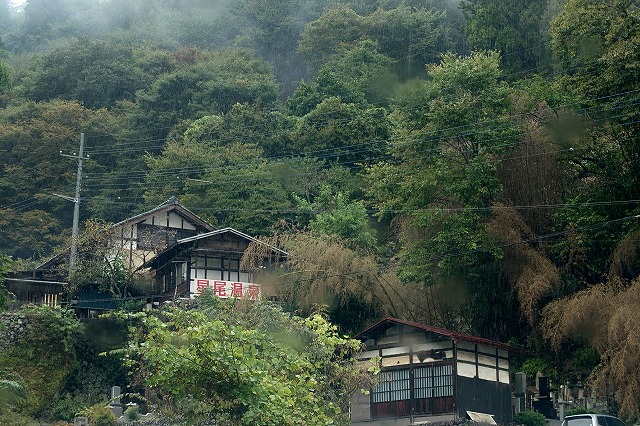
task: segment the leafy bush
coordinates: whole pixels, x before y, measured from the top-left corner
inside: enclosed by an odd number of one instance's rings
[[[546,426],[547,422],[544,416],[540,413],[533,411],[526,411],[515,414],[513,417],[513,423],[520,425],[529,426]]]
[[[593,414],[594,412],[593,410],[589,410],[583,407],[577,407],[570,409],[566,410],[565,415],[565,416],[583,414]]]
[[[20,378],[26,395],[12,406],[16,411],[39,418],[48,418],[55,399],[61,394],[68,379],[78,366],[75,348],[83,327],[71,310],[29,306],[21,309],[20,313],[27,317],[26,327],[16,345],[0,352],[0,378],[12,380],[13,376]]]
[[[57,420],[72,421],[75,416],[82,411],[87,409],[87,405],[68,394],[65,397],[58,400],[56,402],[51,409],[51,416],[53,420]]]
[[[124,414],[127,420],[131,421],[135,421],[140,419],[141,417],[140,410],[138,406],[136,405],[132,405],[125,410]]]
[[[110,408],[101,404],[97,404],[87,409],[82,413],[88,418],[90,426],[116,426],[116,418]]]

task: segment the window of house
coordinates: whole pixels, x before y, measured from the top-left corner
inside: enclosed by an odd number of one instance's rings
[[[400,416],[407,416],[411,414],[429,414],[448,413],[453,411],[453,364],[445,363],[434,364],[413,366],[409,368],[388,370],[380,373],[378,384],[371,390],[371,407],[372,417],[377,418]]]
[[[403,369],[401,370],[394,370],[381,372],[379,375],[379,383],[373,390],[371,394],[372,403],[376,403],[403,400],[410,399],[410,392],[409,369]]]
[[[252,278],[250,272],[240,272],[240,260],[236,258],[217,257],[203,256],[199,256],[196,261],[196,278],[201,278],[217,280],[251,282]]]

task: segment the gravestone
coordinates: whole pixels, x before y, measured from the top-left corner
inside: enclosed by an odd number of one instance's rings
[[[74,418],[74,426],[88,426],[89,424],[88,419],[87,417],[79,416]]]
[[[111,389],[111,398],[112,402],[111,403],[110,408],[116,417],[116,418],[120,418],[123,414],[123,408],[121,405],[121,388],[118,386],[113,386]]]

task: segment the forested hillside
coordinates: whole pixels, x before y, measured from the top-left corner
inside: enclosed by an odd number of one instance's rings
[[[541,355],[523,368],[551,375],[558,382],[584,380],[611,397],[623,417],[640,417],[640,280],[640,7],[634,0],[343,0],[276,0],[265,2],[254,0],[30,0],[20,8],[5,0],[0,2],[0,251],[22,264],[43,261],[69,244],[73,204],[52,194],[73,195],[76,182],[74,156],[85,133],[85,155],[81,197],[81,220],[119,221],[176,196],[182,204],[217,227],[229,226],[273,242],[291,254],[282,293],[286,308],[307,315],[321,304],[343,331],[353,333],[386,315],[472,333],[525,348]]]

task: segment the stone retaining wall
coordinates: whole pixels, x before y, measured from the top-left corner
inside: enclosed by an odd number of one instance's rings
[[[27,316],[23,314],[11,313],[2,313],[0,316],[0,350],[3,350],[16,344],[22,334],[25,330],[28,322]]]

